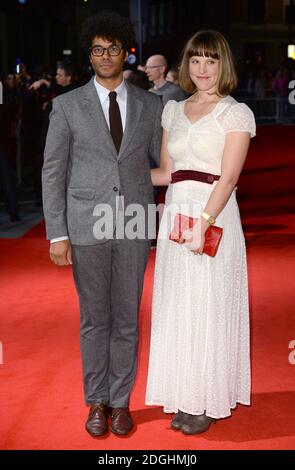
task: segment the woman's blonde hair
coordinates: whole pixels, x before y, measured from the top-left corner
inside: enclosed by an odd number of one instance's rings
[[[219,75],[217,86],[217,92],[219,96],[227,96],[237,87],[237,76],[235,68],[233,56],[228,43],[224,36],[219,32],[212,30],[202,30],[204,31],[197,32],[187,43],[184,49],[181,63],[179,71],[179,84],[185,91],[192,94],[197,91],[197,88],[190,78],[189,69],[189,59],[194,56],[203,56],[218,59],[220,64]]]

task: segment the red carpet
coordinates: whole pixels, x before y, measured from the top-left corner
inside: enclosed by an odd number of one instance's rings
[[[44,225],[37,226],[22,239],[0,241],[1,258],[0,337],[4,352],[3,363],[0,367],[0,397],[1,401],[0,422],[0,449],[236,449],[295,449],[295,366],[288,362],[290,340],[295,340],[295,322],[294,309],[295,301],[294,276],[295,249],[294,180],[290,177],[295,163],[293,144],[294,127],[258,128],[258,136],[253,142],[245,170],[239,185],[240,204],[248,251],[252,341],[252,407],[239,406],[228,419],[221,420],[206,433],[199,436],[185,436],[169,429],[170,416],[163,414],[161,408],[145,407],[144,401],[149,345],[151,301],[154,261],[154,251],[151,255],[146,274],[140,319],[140,342],[138,375],[132,396],[131,407],[137,428],[129,437],[119,438],[111,434],[94,441],[83,429],[88,410],[84,405],[83,398],[79,344],[79,320],[78,305],[70,268],[59,268],[52,265],[48,257],[48,244],[44,239]]]

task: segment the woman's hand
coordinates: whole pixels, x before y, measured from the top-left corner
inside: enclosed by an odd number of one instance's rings
[[[204,246],[205,240],[205,234],[209,225],[202,217],[197,220],[193,228],[188,230],[184,231],[180,240],[179,243],[184,245],[187,249],[191,251],[195,254],[202,254]]]

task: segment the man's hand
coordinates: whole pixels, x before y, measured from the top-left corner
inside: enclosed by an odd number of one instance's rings
[[[37,91],[42,85],[46,85],[48,87],[50,86],[50,82],[48,80],[44,79],[40,79],[32,83],[28,88],[29,90],[33,91]]]
[[[56,242],[50,244],[50,249],[49,251],[52,262],[59,266],[71,265],[72,263],[72,252],[71,245],[69,240],[65,240]]]

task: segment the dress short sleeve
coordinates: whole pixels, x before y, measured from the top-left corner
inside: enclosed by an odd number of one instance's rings
[[[165,130],[169,131],[173,117],[174,117],[176,101],[174,100],[169,100],[166,104],[163,110],[162,117],[162,123],[161,121],[162,126]]]
[[[242,103],[237,103],[232,105],[226,114],[223,123],[223,127],[226,133],[228,132],[235,131],[249,132],[251,137],[254,137],[256,134],[256,125],[254,115],[252,111],[246,104]]]

